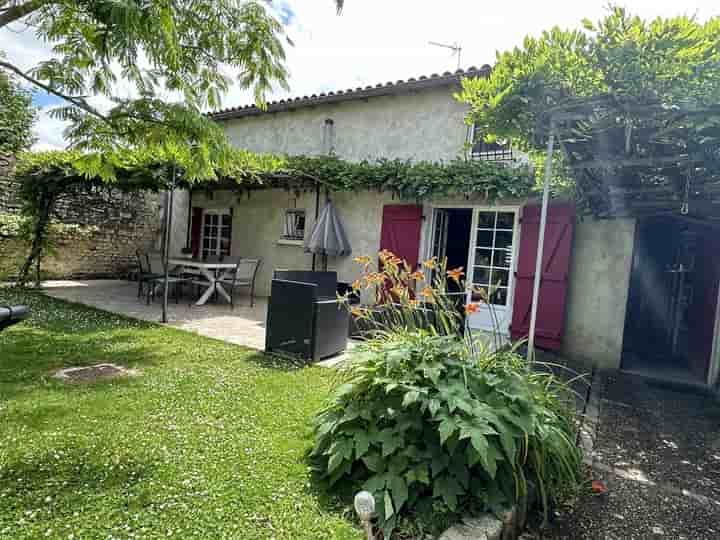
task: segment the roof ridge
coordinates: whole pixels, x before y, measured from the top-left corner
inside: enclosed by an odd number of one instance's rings
[[[285,98],[268,102],[266,108],[262,109],[253,104],[236,106],[209,112],[207,116],[216,120],[224,120],[246,116],[260,115],[269,112],[277,112],[306,106],[345,101],[383,95],[399,90],[411,90],[415,88],[428,88],[440,86],[458,81],[463,77],[482,75],[487,75],[491,69],[491,65],[485,64],[479,68],[472,66],[466,69],[458,69],[453,72],[447,70],[441,74],[435,73],[408,78],[407,80],[390,81],[373,85],[360,86],[343,90],[342,89],[308,95]]]

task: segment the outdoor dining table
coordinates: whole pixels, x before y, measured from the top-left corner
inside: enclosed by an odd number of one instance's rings
[[[182,267],[186,269],[194,269],[207,279],[208,286],[203,293],[194,304],[200,306],[204,305],[213,293],[217,292],[229,302],[231,301],[230,296],[224,288],[220,280],[229,277],[230,272],[235,269],[237,263],[225,262],[209,262],[191,259],[175,258],[169,258],[168,262],[170,266]]]

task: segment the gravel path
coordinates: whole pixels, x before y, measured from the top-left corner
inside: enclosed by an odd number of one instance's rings
[[[602,495],[586,495],[571,508],[558,513],[558,518],[552,529],[541,534],[526,535],[531,538],[576,539],[632,539],[715,540],[720,538],[720,401],[714,398],[654,384],[639,377],[622,374],[614,374],[602,378],[599,397],[600,413],[593,455],[593,478],[603,480],[608,492]]]

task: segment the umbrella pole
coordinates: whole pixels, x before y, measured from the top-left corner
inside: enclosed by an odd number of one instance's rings
[[[169,252],[170,234],[174,201],[175,167],[173,164],[172,175],[173,175],[170,192],[166,198],[167,205],[165,227],[164,252],[163,256],[164,268],[164,282],[163,295],[162,318],[162,323],[167,323],[168,289],[169,267]]]
[[[320,191],[320,183],[316,181],[315,204],[315,221],[313,226],[316,226],[319,215]],[[317,254],[313,253],[312,258],[312,271],[316,271],[316,255]]]

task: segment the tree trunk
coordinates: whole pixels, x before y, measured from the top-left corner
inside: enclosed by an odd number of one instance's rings
[[[18,279],[18,285],[25,286],[29,280],[29,276],[34,260],[39,262],[46,237],[52,209],[54,203],[53,199],[43,195],[41,198],[41,203],[36,223],[33,232],[33,238],[30,252],[21,269]],[[37,278],[39,287],[39,266]]]

